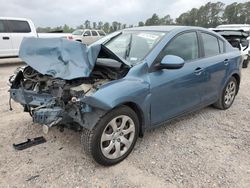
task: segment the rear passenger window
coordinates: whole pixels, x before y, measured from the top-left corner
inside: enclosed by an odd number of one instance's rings
[[[30,33],[31,31],[31,29],[27,21],[12,20],[8,20],[10,21],[7,21],[11,32],[14,33]]]
[[[8,31],[7,30],[5,27],[4,22],[3,20],[0,20],[0,33],[4,33]]]
[[[100,30],[99,32],[98,30],[98,32],[100,36],[105,36],[105,33],[104,32]]]
[[[97,32],[96,31],[92,31],[92,36],[98,36]]]
[[[203,40],[204,48],[205,57],[214,56],[219,54],[220,52],[218,41],[217,37],[213,36],[209,34],[203,33],[201,33],[201,36]]]
[[[195,32],[188,32],[190,33],[185,33],[178,36],[171,41],[163,50],[160,54],[156,61],[160,62],[166,55],[174,55],[178,56],[182,58],[186,61],[197,59],[199,57],[198,48],[198,43],[197,36]]]
[[[219,39],[218,42],[219,40],[220,53],[224,53],[224,42],[223,41]]]

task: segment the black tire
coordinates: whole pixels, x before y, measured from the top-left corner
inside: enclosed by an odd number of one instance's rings
[[[130,154],[133,149],[138,137],[139,133],[139,121],[136,113],[130,108],[126,106],[121,106],[116,108],[115,108],[106,114],[101,118],[100,119],[93,130],[89,130],[85,129],[83,130],[81,138],[81,142],[83,146],[86,153],[93,157],[94,160],[98,163],[105,166],[109,166],[114,165],[122,161],[123,160]],[[109,123],[115,118],[116,118],[121,116],[125,116],[131,118],[134,124],[133,125],[135,128],[133,139],[130,146],[125,153],[121,156],[117,158],[113,159],[108,158],[103,154],[102,149],[102,144],[101,140],[102,136],[107,129]],[[112,141],[110,140],[108,144],[109,146],[113,140]],[[111,146],[115,148],[112,148],[116,150],[116,146]],[[120,144],[122,144],[122,141],[120,141]],[[111,135],[114,135],[114,131],[113,134]]]
[[[213,104],[214,107],[222,110],[226,110],[226,109],[230,108],[233,103],[238,90],[239,86],[235,78],[233,77],[231,77],[224,88],[223,89],[223,90],[217,102]],[[227,96],[225,96],[227,91],[226,90],[230,83],[234,82],[232,83],[234,83],[236,87],[235,88],[235,93],[230,103],[228,105],[225,101],[225,97]]]
[[[242,68],[247,68],[249,63],[249,59],[245,60],[244,59],[242,66]]]

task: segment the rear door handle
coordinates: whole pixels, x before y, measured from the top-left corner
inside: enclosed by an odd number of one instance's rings
[[[224,65],[227,66],[229,63],[229,59],[225,59],[224,61]]]
[[[200,75],[204,70],[203,68],[199,67],[197,67],[194,71],[194,72],[196,75]]]
[[[2,37],[3,40],[7,40],[11,39],[7,36]]]

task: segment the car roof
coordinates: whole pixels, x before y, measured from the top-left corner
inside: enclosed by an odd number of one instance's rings
[[[250,24],[225,24],[223,25],[219,25],[215,28],[226,27],[250,27]]]
[[[159,25],[161,26],[148,26],[136,27],[123,29],[126,31],[150,31],[165,32],[169,32],[173,30],[179,30],[192,29],[207,30],[207,29],[201,27],[187,26],[171,25],[163,25],[165,26]]]
[[[83,31],[81,32],[86,31],[102,31],[104,30],[96,29],[77,29],[73,31]]]
[[[246,24],[229,24],[227,25],[220,25],[215,28],[212,29],[215,30],[237,30],[248,31],[249,33],[250,29],[250,25]]]
[[[0,20],[12,20],[25,21],[32,21],[30,19],[17,17],[0,17]]]

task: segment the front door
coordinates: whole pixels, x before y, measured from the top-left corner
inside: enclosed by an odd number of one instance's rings
[[[170,41],[162,51],[156,59],[156,62],[161,61],[165,55],[175,55],[180,57],[184,59],[185,63],[183,67],[179,69],[175,69],[169,70],[165,69],[156,71],[149,73],[149,76],[151,84],[151,124],[153,125],[158,124],[170,119],[194,108],[198,107],[201,101],[201,95],[203,83],[207,81],[202,67],[200,67],[201,60],[200,58],[198,40],[196,32],[187,32],[179,35]]]
[[[31,28],[28,22],[27,21],[19,20],[7,20],[8,27],[11,33],[11,38],[13,50],[13,54],[14,56],[18,56],[19,55],[19,51],[21,43],[24,37],[36,37],[36,33],[32,32]]]
[[[5,20],[0,20],[0,57],[12,56],[14,55],[13,50],[12,44],[11,37],[10,33],[8,32],[7,25]]]

